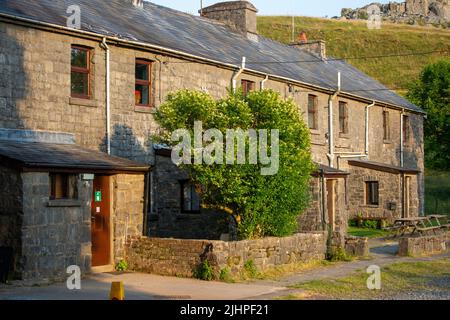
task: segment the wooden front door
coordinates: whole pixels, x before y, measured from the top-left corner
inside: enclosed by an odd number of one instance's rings
[[[91,212],[91,225],[92,259],[92,266],[101,266],[110,264],[110,176],[95,176],[93,184],[93,190]]]
[[[327,203],[328,221],[331,231],[335,231],[335,221],[336,201],[335,186],[336,180],[331,180],[327,179],[326,183],[327,195]]]

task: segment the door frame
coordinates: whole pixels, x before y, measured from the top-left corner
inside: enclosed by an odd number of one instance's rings
[[[109,248],[110,246],[109,260],[106,265],[96,266],[92,266],[92,259],[91,262],[91,271],[95,273],[96,272],[100,272],[98,273],[113,271],[114,269],[114,263],[115,259],[114,254],[114,228],[113,224],[114,218],[113,220],[114,210],[113,212],[114,192],[113,184],[114,175],[106,174],[95,174],[94,179],[98,176],[109,176],[109,189],[108,187],[109,195],[110,200],[108,205],[109,207]],[[92,180],[92,187],[91,198],[94,192],[93,187],[94,182]],[[92,253],[92,232],[91,234],[91,255]],[[90,202],[94,201],[93,197]],[[92,229],[92,222],[91,224],[91,231]],[[91,209],[92,211],[92,204]]]
[[[337,198],[336,191],[336,187],[338,180],[336,179],[331,179],[327,178],[326,181],[326,196],[327,214],[328,224],[331,231],[334,232],[336,228],[336,223],[335,225],[336,217],[336,210],[337,206],[336,202]],[[331,213],[330,210],[330,204],[331,206]],[[331,195],[329,194],[330,192],[331,190]]]

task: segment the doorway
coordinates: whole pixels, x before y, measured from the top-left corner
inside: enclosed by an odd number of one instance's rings
[[[411,183],[411,177],[409,176],[405,176],[405,180],[404,195],[404,218],[406,218],[410,217],[410,201]]]
[[[335,231],[335,225],[336,203],[336,194],[335,190],[336,180],[327,179],[326,183],[327,197],[327,205],[328,221],[331,231]]]
[[[93,188],[91,212],[91,231],[92,253],[92,267],[109,265],[111,261],[111,255],[110,251],[111,247],[110,208],[111,201],[110,192],[110,176],[95,176],[93,183]]]

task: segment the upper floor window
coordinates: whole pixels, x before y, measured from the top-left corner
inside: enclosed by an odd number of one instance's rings
[[[180,181],[181,191],[181,206],[182,212],[187,213],[196,213],[200,212],[200,198],[198,194],[195,189],[195,186],[187,180],[183,181]]]
[[[409,144],[410,136],[410,121],[409,116],[403,116],[403,129],[402,127],[403,133],[403,142],[404,146],[407,146]]]
[[[242,80],[241,83],[243,94],[245,98],[250,92],[255,90],[255,82],[247,80]]]
[[[339,132],[344,134],[348,133],[348,108],[347,103],[340,101],[339,104]]]
[[[77,199],[78,195],[77,184],[78,180],[76,175],[65,174],[61,173],[50,173],[50,200],[69,199]]]
[[[379,205],[379,182],[375,181],[370,181],[366,182],[366,205]]]
[[[318,129],[318,100],[317,96],[312,95],[308,95],[308,120],[309,128],[312,129]]]
[[[390,127],[389,112],[387,111],[383,111],[383,139],[386,140],[390,140]]]
[[[135,104],[138,106],[151,107],[151,66],[152,66],[150,61],[142,60],[137,59],[135,66]]]
[[[76,46],[72,46],[71,53],[71,96],[77,98],[90,99],[90,57],[91,53],[90,49],[84,47]]]

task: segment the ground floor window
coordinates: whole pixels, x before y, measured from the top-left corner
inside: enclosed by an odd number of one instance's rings
[[[195,189],[195,187],[191,182],[187,180],[188,181],[180,181],[181,191],[181,208],[183,213],[199,213],[200,211],[200,198],[198,194]]]
[[[377,181],[367,181],[366,184],[366,204],[369,205],[379,205],[379,182]]]
[[[76,175],[73,175],[61,173],[50,173],[50,200],[67,199],[77,199],[78,197],[77,182],[78,180]]]

